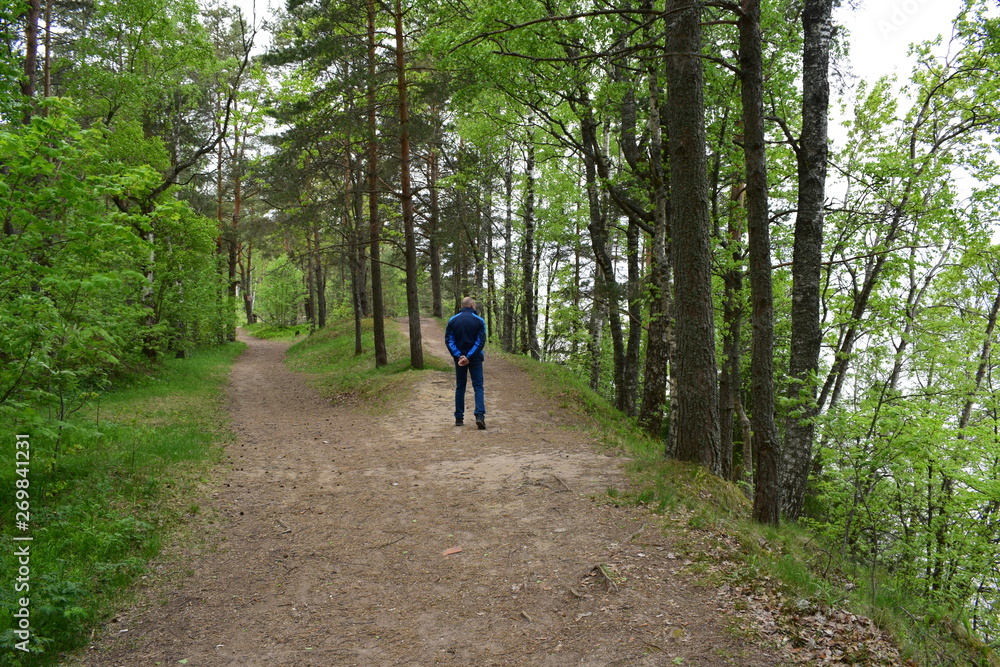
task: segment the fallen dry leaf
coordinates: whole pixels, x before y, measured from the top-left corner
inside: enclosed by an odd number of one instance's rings
[[[447,549],[442,552],[442,556],[446,556],[462,552],[462,547],[453,547],[448,549]]]

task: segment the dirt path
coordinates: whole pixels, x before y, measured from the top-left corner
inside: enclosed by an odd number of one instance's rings
[[[392,415],[374,419],[328,403],[283,365],[284,343],[248,339],[250,347],[233,368],[230,392],[236,440],[229,453],[230,467],[203,503],[222,523],[201,548],[178,545],[143,595],[145,602],[122,614],[80,659],[86,665],[296,666],[369,665],[775,665],[780,661],[733,633],[714,592],[674,575],[680,563],[646,511],[596,503],[609,486],[625,487],[619,460],[606,455],[570,428],[558,406],[530,392],[527,377],[509,364],[489,354],[486,361],[487,431],[452,426],[453,386],[450,374],[428,373]],[[428,353],[445,356],[440,326],[428,320],[423,334]],[[611,584],[594,567],[605,563]]]

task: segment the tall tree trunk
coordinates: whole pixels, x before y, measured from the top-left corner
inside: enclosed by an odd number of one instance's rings
[[[380,240],[382,228],[378,207],[378,148],[376,89],[376,55],[375,10],[374,0],[367,0],[367,44],[368,48],[367,71],[367,119],[368,133],[367,142],[368,154],[367,159],[370,251],[371,267],[373,329],[376,368],[388,364],[384,325],[385,316],[380,253]]]
[[[734,456],[734,436],[741,398],[741,345],[743,313],[742,293],[743,287],[743,247],[742,231],[736,216],[736,208],[741,205],[743,186],[733,186],[730,209],[728,237],[726,241],[726,248],[733,264],[723,273],[724,290],[723,303],[723,352],[724,360],[720,375],[720,430],[723,459],[723,476],[734,481],[740,476],[736,474],[732,463]],[[744,471],[753,469],[752,461],[744,459],[742,467]]]
[[[353,212],[353,226],[354,232],[351,242],[353,253],[356,258],[358,281],[357,279],[358,298],[361,317],[366,318],[371,315],[367,285],[369,275],[366,250],[369,246],[369,231],[364,223],[364,202],[365,174],[354,166],[352,156],[348,155],[349,170],[352,175],[351,184],[352,191],[350,204]]]
[[[52,50],[51,46],[52,26],[52,8],[53,0],[46,0],[44,17],[45,25],[45,32],[43,40],[45,49],[45,56],[43,64],[43,97],[47,98],[51,96],[51,72]]]
[[[314,256],[311,233],[307,229],[305,235],[306,244],[305,265],[303,268],[306,282],[307,293],[304,305],[306,310],[306,316],[310,326],[310,333],[314,332],[317,328],[317,312],[316,289],[315,279],[316,275],[313,266]]]
[[[317,224],[313,229],[314,239],[314,252],[315,256],[314,263],[316,291],[317,323],[319,328],[324,328],[326,325],[327,305],[326,300],[326,277],[321,250],[319,227]]]
[[[526,161],[526,193],[524,215],[525,228],[524,249],[522,258],[523,300],[523,314],[525,326],[522,332],[522,353],[529,354],[536,360],[540,358],[537,339],[537,308],[534,275],[534,238],[535,220],[534,216],[535,180],[534,176],[535,156],[534,136],[529,131]]]
[[[428,158],[428,187],[430,195],[430,207],[427,233],[429,245],[430,273],[432,298],[431,311],[432,317],[443,318],[442,292],[441,253],[439,237],[440,217],[440,209],[438,191],[438,158],[437,149],[434,145],[430,151]]]
[[[503,252],[504,274],[502,327],[501,346],[505,352],[514,352],[514,324],[515,318],[514,283],[513,234],[513,164],[511,160],[504,174],[505,190],[505,200],[506,206],[504,228],[504,248]]]
[[[782,509],[788,518],[794,520],[801,515],[812,456],[815,434],[814,419],[817,413],[816,398],[816,383],[822,339],[820,320],[820,289],[827,159],[829,88],[828,76],[830,43],[832,36],[832,0],[806,0],[802,18],[804,35],[803,65],[802,131],[798,151],[798,200],[792,263],[791,336],[789,370],[789,397],[793,406],[785,425],[782,467]]]
[[[638,413],[637,406],[639,386],[640,351],[643,330],[642,313],[642,277],[640,268],[639,247],[640,228],[634,218],[630,218],[626,232],[627,248],[627,269],[628,273],[627,300],[628,331],[622,375],[623,381],[621,404],[623,412],[634,418]]]
[[[234,304],[237,294],[239,281],[238,274],[238,269],[240,245],[239,238],[240,233],[239,229],[242,212],[242,163],[244,147],[240,130],[234,126],[233,136],[234,140],[231,164],[233,172],[233,208],[228,236],[228,295]],[[235,323],[227,332],[227,340],[236,341]],[[236,107],[234,102],[234,112]]]
[[[221,257],[227,249],[228,243],[228,229],[225,220],[224,202],[225,190],[224,172],[225,142],[219,142],[216,148],[216,174],[215,178],[216,194],[216,221],[217,225],[216,254]],[[215,123],[215,130],[218,134],[221,130],[221,96],[217,96],[216,100],[215,109],[216,118]],[[222,267],[220,262],[220,272]]]
[[[588,228],[596,262],[601,271],[595,271],[595,287],[606,308],[611,330],[613,352],[615,405],[621,411],[625,411],[624,393],[625,383],[625,350],[618,295],[618,286],[614,276],[614,264],[608,246],[607,216],[600,195],[598,180],[598,168],[596,156],[600,153],[596,122],[588,109],[581,119],[581,132],[586,149],[583,156],[589,209]]]
[[[465,244],[457,242],[454,244],[453,259],[453,305],[452,312],[456,313],[460,310],[462,301],[465,294],[464,280],[465,272]]]
[[[671,222],[676,292],[676,355],[672,359],[676,374],[676,456],[680,459],[701,463],[717,474],[721,473],[718,382],[715,349],[714,314],[711,283],[712,279],[703,88],[701,4],[692,0],[669,0],[667,7],[676,19],[667,36],[667,109],[671,183]]]
[[[582,298],[581,282],[583,273],[582,268],[582,256],[581,231],[578,214],[574,219],[573,262],[573,282],[570,287],[572,293],[573,313],[578,315],[572,319],[571,330],[572,335],[571,350],[571,355],[575,357],[579,352],[579,331],[583,328],[581,304]]]
[[[773,366],[774,328],[765,141],[763,102],[763,66],[760,29],[760,0],[743,0],[739,18],[741,87],[744,128],[744,153],[747,179],[746,192],[748,228],[749,272],[751,287],[752,322],[751,383],[752,412],[751,420],[754,437],[755,470],[756,474],[753,517],[758,522],[774,525],[779,524],[781,495],[778,476],[779,444],[774,418],[774,379]]]
[[[547,273],[546,291],[544,308],[542,344],[540,351],[543,359],[548,359],[550,352],[550,329],[551,299],[555,280],[562,257],[560,252],[557,249],[554,254]]]
[[[601,290],[595,286],[601,281],[599,275],[602,270],[600,265],[596,265],[595,270],[593,296],[593,304],[591,310],[591,317],[589,325],[588,350],[588,356],[590,365],[589,374],[589,387],[596,392],[600,388],[601,355],[603,332],[607,307]]]
[[[477,298],[477,302],[483,302],[479,313],[483,315],[482,309],[486,308],[487,300],[482,296],[485,282],[485,245],[484,241],[488,215],[480,203],[483,199],[481,191],[474,193],[476,204],[475,209],[474,240],[471,245],[475,264],[474,288]]]
[[[27,9],[25,13],[24,49],[25,55],[23,73],[23,77],[20,84],[21,93],[24,98],[25,110],[23,120],[24,124],[29,124],[33,111],[32,107],[36,89],[38,61],[38,31],[41,12],[40,0],[27,0]]]
[[[494,227],[492,214],[494,201],[492,186],[487,190],[486,199],[487,223],[485,232],[486,262],[487,271],[486,280],[486,313],[487,335],[491,338],[495,337],[495,324],[497,316],[495,270],[494,261]]]
[[[406,278],[406,293],[409,331],[411,368],[420,369],[424,367],[420,322],[415,226],[415,220],[411,187],[409,131],[409,111],[408,102],[401,0],[395,0],[395,37],[400,129],[400,183],[404,230]]]
[[[361,243],[359,243],[359,231],[362,227],[361,220],[361,212],[355,202],[359,200],[354,189],[354,174],[350,144],[345,140],[344,149],[344,205],[342,220],[347,248],[347,258],[350,271],[350,281],[355,340],[355,356],[363,353],[362,321],[364,316],[361,299],[365,262]]]
[[[640,423],[648,433],[657,437],[662,431],[669,364],[669,341],[671,333],[670,321],[668,316],[670,308],[670,275],[669,250],[667,246],[668,230],[668,195],[663,162],[663,141],[660,117],[660,100],[659,71],[651,59],[647,67],[649,80],[650,180],[654,207],[654,227],[650,252],[651,269],[650,278],[651,296],[642,403],[639,412]],[[647,1],[646,6],[651,8],[651,2]]]
[[[237,286],[238,228],[240,220],[242,201],[241,157],[240,130],[233,131],[234,144],[231,154],[231,166],[233,174],[233,209],[227,237],[228,265],[228,281],[227,285],[229,297],[235,299]]]
[[[240,258],[240,282],[245,314],[248,324],[255,324],[256,318],[253,307],[254,303],[254,297],[252,289],[253,253],[253,245],[252,241],[248,241]]]

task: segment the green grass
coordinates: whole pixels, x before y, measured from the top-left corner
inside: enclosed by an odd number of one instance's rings
[[[306,374],[307,380],[325,396],[342,403],[348,403],[372,412],[380,410],[399,398],[418,376],[420,372],[411,369],[409,355],[409,340],[395,323],[387,321],[385,326],[388,365],[375,368],[372,323],[371,319],[363,321],[363,354],[355,354],[354,324],[352,320],[335,322],[289,347],[286,359],[289,368]],[[443,361],[425,355],[425,369],[430,370],[450,370],[450,366]]]
[[[712,520],[749,515],[749,501],[736,485],[709,474],[702,466],[665,458],[663,443],[651,437],[640,429],[635,422],[616,410],[609,401],[590,388],[587,383],[564,366],[537,362],[519,355],[504,355],[532,377],[534,389],[555,399],[562,410],[574,411],[588,419],[580,422],[609,450],[618,452],[631,459],[628,468],[632,482],[630,491],[616,490],[616,501],[645,506],[662,513],[680,506],[688,511],[705,513]]]
[[[190,495],[222,453],[219,444],[231,437],[221,416],[222,390],[232,363],[245,346],[234,344],[200,352],[185,360],[169,360],[153,376],[132,378],[75,416],[65,432],[58,457],[53,442],[41,435],[31,438],[31,459],[28,476],[31,514],[29,591],[16,593],[11,585],[0,588],[0,665],[55,665],[59,652],[78,647],[122,599],[133,582],[145,571],[146,563],[158,553],[166,537],[197,507]],[[17,570],[14,535],[25,535],[14,526],[15,477],[12,464],[0,467],[0,579],[8,581]],[[21,596],[29,597],[31,653],[26,654],[13,647],[22,639],[14,635],[14,614]]]
[[[257,324],[245,324],[239,327],[252,336],[263,339],[272,340],[292,340],[309,334],[309,324],[292,326],[266,324],[262,323]]]
[[[598,501],[642,506],[665,517],[661,528],[679,539],[678,549],[693,561],[691,573],[706,584],[768,585],[792,604],[785,612],[793,617],[797,604],[844,610],[871,618],[895,638],[905,658],[921,665],[1000,665],[1000,660],[963,630],[962,611],[937,611],[928,603],[922,603],[881,572],[872,573],[849,561],[837,545],[828,545],[801,525],[784,523],[778,528],[758,525],[751,520],[751,504],[738,485],[714,477],[699,466],[664,458],[662,442],[648,436],[566,367],[536,362],[523,356],[507,356],[531,375],[535,389],[555,398],[563,410],[572,410],[590,419],[578,420],[603,445],[632,459],[627,468],[631,482],[630,489],[608,488]]]

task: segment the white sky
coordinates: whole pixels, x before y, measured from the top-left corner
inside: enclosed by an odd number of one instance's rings
[[[912,62],[907,56],[909,44],[931,39],[940,34],[946,43],[951,31],[951,22],[957,15],[962,4],[961,0],[864,0],[861,8],[853,11],[846,7],[847,2],[833,14],[836,25],[846,27],[850,33],[851,49],[850,58],[853,72],[864,79],[871,80],[894,71],[901,80],[907,80]]]

